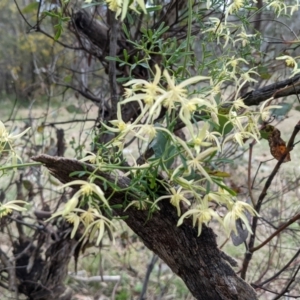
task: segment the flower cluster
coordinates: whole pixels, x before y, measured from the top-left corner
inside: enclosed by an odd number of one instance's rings
[[[147,12],[144,0],[135,0],[128,2],[130,1],[118,0],[105,0],[110,10],[116,13],[116,17],[117,19],[120,15],[121,16],[121,20],[124,20],[126,16],[128,9],[128,8],[134,11],[139,14],[141,12],[137,9],[140,8],[143,12],[143,13],[147,14]],[[91,0],[85,0],[85,3],[90,3],[93,1]]]
[[[216,103],[213,97],[207,96],[210,92],[203,93],[199,92],[199,86],[204,87],[210,84],[212,91],[215,84],[209,76],[195,76],[181,82],[177,83],[175,78],[171,76],[167,70],[163,71],[156,65],[153,82],[135,78],[124,84],[125,90],[124,100],[118,103],[117,112],[117,119],[110,121],[111,125],[102,124],[107,130],[116,134],[115,136],[106,146],[120,142],[125,143],[127,136],[134,136],[147,146],[157,147],[157,143],[165,142],[164,150],[162,150],[143,166],[138,166],[133,156],[134,165],[132,171],[135,177],[141,176],[152,179],[153,168],[164,173],[164,180],[160,182],[165,188],[166,194],[158,196],[151,201],[149,195],[145,194],[143,201],[139,200],[132,201],[127,207],[133,206],[139,209],[153,209],[158,208],[158,202],[167,200],[176,208],[179,219],[178,225],[182,224],[185,218],[192,217],[194,226],[198,225],[198,234],[201,234],[202,224],[207,224],[214,218],[225,227],[226,232],[236,231],[236,220],[240,218],[250,232],[250,225],[245,213],[255,214],[254,208],[238,199],[221,187],[217,192],[212,192],[214,186],[223,187],[222,173],[213,173],[208,166],[216,154],[221,152],[228,142],[235,141],[243,148],[246,139],[250,138],[259,141],[260,135],[258,127],[259,118],[267,119],[269,110],[276,106],[268,105],[271,99],[265,102],[258,113],[251,111],[244,103],[242,99],[238,98],[229,103],[224,102]],[[245,83],[252,80],[251,75],[256,73],[252,70],[248,70],[241,79],[236,77],[239,63],[247,64],[246,60],[232,58],[225,67],[226,71],[237,84],[238,91]],[[140,110],[139,116],[129,124],[122,119],[122,106],[134,101],[138,103]],[[181,122],[188,131],[188,135],[186,140],[175,135],[172,129],[174,122]],[[215,207],[214,203],[227,208],[228,212],[225,216],[221,217]],[[227,122],[222,129],[219,121],[220,116],[226,117]],[[231,132],[225,138],[224,128],[228,125],[232,126]],[[225,112],[221,112],[223,106],[229,104],[230,108]],[[202,115],[209,116],[200,120],[195,117]],[[208,183],[211,189],[204,188]],[[191,93],[191,86],[195,87]]]
[[[48,221],[54,218],[61,217],[65,219],[69,223],[73,225],[73,228],[70,236],[73,238],[81,225],[83,227],[84,231],[81,238],[87,238],[91,243],[97,235],[96,244],[99,245],[104,235],[105,231],[112,233],[114,226],[110,219],[103,215],[100,206],[110,209],[108,202],[99,186],[92,182],[80,180],[75,180],[60,187],[63,188],[74,186],[81,186],[78,190],[68,202],[64,206],[64,208],[54,213]],[[87,209],[80,208],[80,206],[87,206]],[[97,199],[98,203],[93,199]]]
[[[1,165],[0,170],[4,172],[4,170],[16,167],[18,160],[21,161],[21,158],[17,154],[15,148],[15,141],[19,139],[28,132],[31,128],[28,128],[22,132],[17,134],[9,133],[6,128],[4,124],[0,120],[0,158],[3,153],[8,154],[8,158],[3,167]],[[4,203],[0,203],[0,219],[10,214],[15,210],[20,212],[28,210],[25,208],[26,202],[22,200],[15,200]],[[12,161],[12,166],[10,166],[6,163],[10,160]]]
[[[259,123],[268,121],[272,109],[279,107],[271,104],[273,97],[262,103],[258,111],[254,111],[246,105],[241,97],[241,93],[248,83],[256,83],[260,77],[258,63],[253,64],[260,40],[259,33],[248,34],[248,22],[237,23],[233,15],[241,16],[244,11],[253,12],[253,0],[233,0],[228,3],[223,18],[211,17],[204,25],[206,29],[201,32],[206,34],[206,42],[219,46],[218,50],[223,53],[222,60],[208,60],[211,55],[203,56],[204,75],[180,79],[180,74],[186,74],[170,67],[167,61],[162,62],[163,70],[157,65],[148,67],[152,80],[132,79],[124,84],[124,96],[117,106],[116,119],[103,124],[103,128],[114,136],[104,147],[108,151],[124,155],[123,147],[136,138],[140,152],[130,154],[131,165],[126,167],[112,164],[100,156],[91,153],[84,159],[96,164],[104,170],[117,170],[121,172],[125,169],[122,175],[132,177],[132,183],[127,189],[133,200],[125,203],[126,208],[133,207],[152,210],[158,209],[160,201],[169,201],[177,211],[179,225],[191,216],[193,225],[198,227],[198,234],[201,234],[203,224],[208,225],[213,218],[220,223],[228,234],[232,231],[237,232],[236,222],[239,218],[251,233],[248,216],[257,214],[249,204],[239,200],[225,183],[223,177],[229,174],[215,170],[217,157],[234,143],[241,147],[245,147],[246,140],[260,141]],[[65,212],[61,212],[71,222],[77,214],[79,218],[76,224],[82,223],[87,228],[82,216],[79,216],[78,199],[84,195],[97,194],[103,206],[109,207],[109,202],[102,191],[96,190],[81,183],[81,192],[76,192],[75,197],[66,208]],[[147,10],[142,0],[127,2],[120,0],[107,0],[108,7],[124,20],[128,8],[135,10],[138,6],[145,14]],[[282,0],[264,0],[264,8],[275,11],[277,15],[295,12],[299,6],[299,1],[294,5],[285,4]],[[124,107],[130,104],[135,101],[139,114],[128,122],[122,114]],[[292,75],[299,73],[297,59],[286,55],[277,59],[285,61],[286,66],[292,68]],[[143,162],[142,166],[138,165],[141,152],[149,148],[153,150],[152,156]],[[230,100],[224,100],[223,93],[228,85],[231,95]],[[184,137],[176,135],[176,129],[185,127]],[[165,194],[156,193],[158,186],[163,186]],[[140,45],[138,49],[150,51],[147,47]],[[209,0],[206,3],[208,9],[214,4]],[[219,207],[226,208],[226,213],[222,215]],[[147,59],[142,61],[144,68],[147,64]],[[91,223],[94,217],[89,217]]]
[[[13,210],[22,212],[27,210],[26,207],[23,206],[27,204],[28,203],[22,200],[14,200],[3,204],[1,202],[0,205],[0,219],[12,213]]]
[[[0,154],[4,152],[8,152],[10,155],[10,159],[12,159],[13,164],[17,164],[17,160],[21,160],[21,159],[17,154],[14,148],[14,142],[19,139],[27,133],[30,129],[31,128],[28,128],[22,132],[18,134],[9,133],[6,129],[5,125],[0,120]]]
[[[295,75],[300,73],[300,67],[299,69],[298,64],[296,60],[297,59],[299,59],[299,56],[294,58],[288,55],[284,55],[284,56],[277,57],[276,60],[284,60],[287,67],[292,69],[292,72],[291,77],[293,77]]]

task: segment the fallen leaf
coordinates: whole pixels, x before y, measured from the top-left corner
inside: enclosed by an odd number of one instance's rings
[[[279,130],[274,127],[272,132],[270,133],[268,138],[270,149],[270,151],[272,155],[275,159],[280,160],[280,159],[285,152],[287,148],[286,146],[286,142],[281,139],[281,134]],[[283,162],[286,162],[291,161],[290,154],[291,153],[288,153]]]

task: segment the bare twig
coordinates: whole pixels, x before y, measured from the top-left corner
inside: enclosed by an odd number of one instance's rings
[[[158,256],[154,254],[153,255],[147,269],[146,275],[144,280],[143,285],[142,291],[139,299],[141,300],[145,300],[146,298],[146,294],[147,288],[151,273],[152,272],[155,265],[158,260]]]
[[[274,233],[267,238],[264,242],[257,246],[250,249],[250,253],[251,251],[252,253],[260,249],[276,236],[282,231],[290,225],[294,223],[295,222],[300,219],[300,214],[298,214],[295,216],[287,222],[279,227]]]
[[[116,115],[118,99],[118,85],[116,79],[117,79],[116,70],[116,61],[112,60],[110,60],[108,65],[109,75],[110,92],[111,96],[111,107],[112,111],[110,116],[113,120],[114,119]],[[117,49],[118,25],[118,21],[115,16],[115,12],[108,10],[110,25],[110,32],[109,49],[109,53],[110,57],[116,57],[117,55]]]
[[[292,277],[289,281],[285,288],[283,288],[281,292],[275,297],[272,299],[275,300],[280,299],[283,295],[289,291],[289,288],[293,282],[294,282],[298,272],[299,272],[300,268],[300,265],[299,265],[296,271]]]
[[[278,172],[281,165],[284,161],[285,158],[293,148],[295,138],[298,133],[300,129],[300,120],[295,127],[289,141],[285,152],[277,163],[272,172],[267,180],[255,206],[255,209],[259,214],[261,206],[269,188],[275,176]],[[252,258],[253,253],[249,251],[248,250],[244,257],[243,265],[241,273],[241,278],[245,279],[249,263]],[[253,219],[252,226],[252,230],[253,234],[251,235],[250,240],[248,245],[248,249],[252,249],[254,246],[255,239],[257,226],[258,218],[256,215]]]
[[[262,288],[262,286],[272,281],[285,271],[291,264],[300,254],[300,248],[295,254],[283,268],[282,268],[276,273],[268,279],[262,282],[263,283],[258,283],[252,284],[253,287],[258,288]]]

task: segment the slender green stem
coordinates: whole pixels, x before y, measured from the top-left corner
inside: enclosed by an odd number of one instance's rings
[[[188,27],[187,31],[186,46],[186,52],[187,54],[190,50],[190,40],[191,36],[192,22],[193,4],[193,0],[189,0],[188,3]],[[187,65],[188,56],[186,55],[185,55],[183,67],[183,73],[182,71],[183,78],[185,75],[185,71],[188,76],[188,72],[186,67]]]
[[[0,167],[0,171],[13,169],[16,168],[23,168],[27,167],[38,166],[42,165],[41,163],[37,162],[33,163],[28,163],[13,165],[8,166]]]

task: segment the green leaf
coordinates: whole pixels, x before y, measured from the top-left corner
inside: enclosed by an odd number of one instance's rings
[[[233,125],[229,122],[228,122],[229,120],[227,116],[222,115],[218,115],[219,125],[221,126],[215,126],[215,130],[221,134],[224,135],[228,134],[233,129]]]
[[[130,34],[125,24],[126,23],[122,23],[122,27],[123,31],[125,34],[127,39],[130,39]],[[123,52],[125,50],[124,48]]]
[[[154,151],[155,157],[158,158],[162,157],[165,151],[167,144],[169,140],[169,136],[166,132],[162,131],[158,131],[158,132],[155,139],[154,139],[152,147]]]
[[[51,17],[60,18],[60,15],[57,14],[52,12],[46,11],[43,13],[47,16]]]
[[[206,168],[205,169],[209,175],[222,178],[227,178],[231,176],[229,173],[224,172],[217,170],[210,170]]]
[[[176,151],[176,147],[175,147],[172,145],[171,144],[165,152],[165,155],[163,155],[167,158],[164,159],[164,166],[166,169],[170,169],[170,168],[174,161],[176,156],[175,157]]]
[[[56,33],[54,37],[54,40],[57,41],[61,35],[61,34],[63,30],[62,26],[60,25],[62,24],[58,24],[54,26],[56,30]]]
[[[86,3],[82,5],[82,8],[86,8],[94,6],[97,6],[102,3],[98,2],[95,2],[93,3]]]
[[[268,72],[268,68],[263,66],[259,66],[257,70],[257,71],[262,79],[270,79],[272,75]]]
[[[117,77],[117,82],[120,83],[126,82],[132,79],[131,77],[119,77],[118,79]]]
[[[29,13],[36,12],[38,8],[39,4],[38,2],[33,2],[31,3],[22,9],[22,13],[26,14]]]
[[[148,7],[146,8],[147,12],[160,11],[161,11],[162,7],[161,5],[156,5],[158,6],[154,6]]]
[[[235,196],[238,194],[233,190],[229,188],[229,187],[225,185],[221,182],[220,181],[219,179],[215,180],[213,178],[214,183],[215,183],[223,189],[227,191],[230,195]]]
[[[120,59],[121,58],[116,57],[106,56],[105,59],[111,61],[116,61],[121,63],[125,62]]]
[[[66,109],[69,113],[76,113],[81,114],[85,113],[81,108],[74,105],[75,104],[71,104],[67,106]]]
[[[272,133],[274,129],[274,126],[270,125],[266,125],[261,131],[260,129],[260,134],[262,138],[268,140],[270,133]]]
[[[23,180],[23,183],[22,181],[24,188],[28,191],[32,191],[33,189],[33,183],[32,185],[31,181],[27,180]]]
[[[292,104],[288,103],[282,103],[280,104],[281,108],[277,108],[273,110],[272,109],[271,115],[273,116],[280,117],[278,116],[283,116],[287,115],[287,113],[291,110],[292,106]]]

